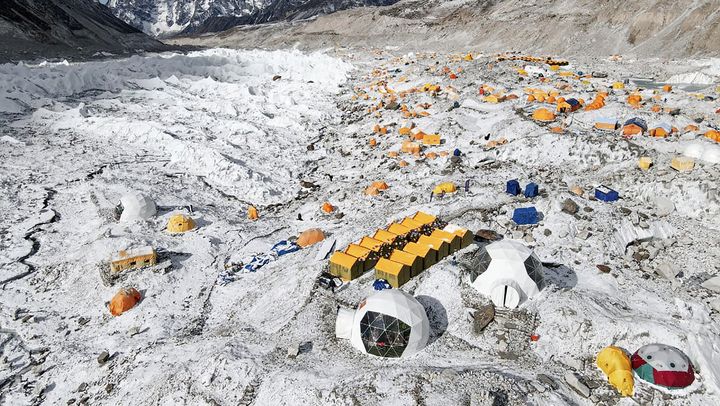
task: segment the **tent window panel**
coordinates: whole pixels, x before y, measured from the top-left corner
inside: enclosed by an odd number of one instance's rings
[[[375,312],[367,312],[361,321],[361,338],[366,351],[371,354],[384,357],[400,357],[404,351],[409,341],[411,330],[410,326],[396,318]]]
[[[486,248],[482,247],[476,253],[474,261],[475,266],[471,268],[471,280],[473,281],[480,275],[487,271],[492,259],[489,254]]]
[[[535,283],[539,287],[543,287],[544,281],[542,269],[543,270],[542,263],[533,256],[532,255],[524,261],[524,265],[526,269],[528,275]]]

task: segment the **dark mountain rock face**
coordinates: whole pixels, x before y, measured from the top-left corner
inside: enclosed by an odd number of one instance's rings
[[[277,21],[303,19],[351,8],[369,6],[380,6],[394,4],[399,0],[210,0],[99,0],[110,8],[116,16],[151,35],[162,37],[181,33],[187,35],[221,31],[240,25],[251,25]]]
[[[125,53],[141,50],[153,51],[167,49],[165,45],[151,38],[117,18],[104,7],[91,0],[3,0],[0,4],[0,62],[19,59],[47,58],[62,57],[66,58],[87,57],[99,52]]]

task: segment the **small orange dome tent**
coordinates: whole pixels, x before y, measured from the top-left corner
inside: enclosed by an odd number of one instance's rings
[[[705,137],[714,141],[719,142],[720,142],[720,131],[714,130],[710,130],[705,133]]]
[[[248,209],[248,219],[253,220],[257,220],[259,217],[258,210],[254,206],[250,206]]]
[[[322,209],[322,211],[326,213],[330,213],[334,212],[336,208],[331,204],[328,202],[324,202],[321,209]]]
[[[555,114],[547,109],[543,108],[538,108],[540,109],[535,110],[532,115],[532,118],[537,121],[546,122],[554,121],[555,119]]]
[[[324,240],[325,238],[323,231],[317,228],[313,228],[302,232],[298,237],[297,241],[297,245],[304,248],[308,247],[317,243]]]
[[[123,288],[113,297],[108,308],[113,316],[118,316],[129,310],[135,306],[142,298],[141,293],[134,288],[127,289]]]

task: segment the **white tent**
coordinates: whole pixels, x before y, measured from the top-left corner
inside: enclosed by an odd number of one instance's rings
[[[514,308],[521,303],[539,293],[544,283],[542,264],[528,247],[517,241],[503,240],[485,246],[478,252],[479,258],[477,275],[472,284],[479,292],[490,297],[496,306]]]
[[[120,200],[120,204],[122,207],[122,212],[120,216],[120,221],[125,222],[148,219],[156,214],[156,205],[149,197],[140,193],[134,192],[122,196]]]
[[[336,337],[350,339],[352,345],[360,351],[381,357],[393,357],[410,356],[423,349],[427,344],[430,330],[428,318],[424,308],[414,297],[402,291],[395,289],[385,289],[374,294],[361,302],[357,310],[339,309],[336,325]]]

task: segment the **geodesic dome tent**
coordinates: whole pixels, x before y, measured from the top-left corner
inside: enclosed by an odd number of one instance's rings
[[[490,297],[496,306],[514,308],[523,302],[539,293],[544,284],[543,268],[542,264],[528,247],[517,241],[504,240],[493,243],[481,248],[478,253],[478,257],[475,264],[476,268],[471,276],[472,284],[480,293]]]
[[[339,310],[336,323],[336,337],[350,339],[351,344],[360,351],[370,354],[383,357],[393,357],[410,356],[421,350],[427,345],[430,329],[428,317],[423,306],[412,296],[402,291],[395,289],[386,289],[375,293],[359,304],[358,310],[343,309]]]
[[[686,387],[692,384],[695,378],[692,364],[686,355],[678,349],[672,346],[661,344],[650,344],[642,347],[635,352],[631,358],[632,368],[639,378],[647,382],[670,389],[677,389]]]
[[[149,197],[141,193],[133,192],[121,197],[119,206],[115,209],[120,213],[119,221],[126,222],[137,220],[143,220],[148,219],[156,214],[156,205]]]

